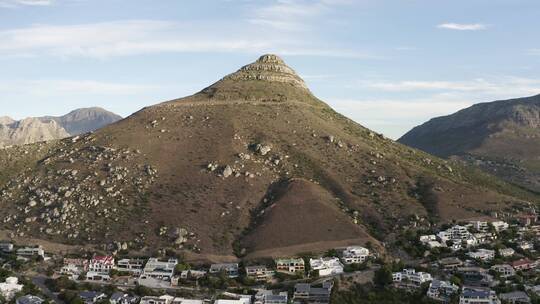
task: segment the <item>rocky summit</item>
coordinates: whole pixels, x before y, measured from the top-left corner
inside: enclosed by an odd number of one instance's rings
[[[266,55],[194,95],[145,108],[125,119],[88,134],[58,141],[0,150],[0,217],[3,229],[11,231],[13,237],[32,237],[58,243],[97,245],[122,244],[122,249],[146,252],[159,248],[182,251],[188,259],[228,260],[240,256],[252,257],[289,255],[302,252],[317,251],[354,244],[370,244],[381,253],[394,250],[381,244],[392,240],[395,231],[408,226],[488,215],[492,212],[538,200],[537,196],[482,173],[399,144],[346,118],[312,95],[301,78],[276,55]]]
[[[400,142],[442,157],[458,159],[479,167],[508,181],[535,191],[540,191],[540,176],[538,155],[540,154],[540,95],[530,97],[484,103],[478,104],[448,116],[435,118],[412,130],[399,139]]]

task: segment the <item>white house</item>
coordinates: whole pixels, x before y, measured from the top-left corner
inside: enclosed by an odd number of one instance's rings
[[[9,301],[13,298],[15,294],[23,290],[23,286],[22,284],[18,284],[18,278],[14,277],[7,277],[4,283],[0,283],[0,293],[5,299]]]
[[[122,259],[117,261],[116,270],[124,272],[128,272],[132,273],[136,275],[141,274],[144,268],[145,264],[146,261],[142,259]]]
[[[392,274],[393,282],[398,283],[404,282],[408,282],[412,283],[417,286],[419,286],[424,283],[432,281],[432,279],[431,274],[423,272],[417,272],[413,269],[404,269],[400,272],[397,272]]]
[[[499,254],[503,257],[509,257],[514,255],[515,254],[515,250],[511,248],[502,248],[504,249],[499,249]]]
[[[491,269],[499,273],[502,278],[506,278],[511,277],[515,275],[515,271],[513,267],[511,265],[507,264],[499,264],[491,267]]]
[[[495,251],[493,250],[483,249],[479,249],[473,252],[468,252],[467,254],[469,257],[483,261],[487,261],[492,260],[495,256]]]
[[[114,257],[110,256],[94,256],[90,261],[88,265],[88,271],[97,273],[106,274],[110,273],[110,272],[115,266],[115,262]]]
[[[491,223],[496,231],[498,232],[506,230],[509,228],[509,224],[503,221],[495,221]]]
[[[340,274],[344,272],[344,267],[338,258],[320,258],[316,259],[310,259],[310,263],[311,269],[318,272],[319,276],[324,276],[335,275]]]
[[[29,247],[19,248],[16,252],[17,255],[22,256],[37,256],[44,257],[45,255],[45,253],[42,247],[40,246],[36,246],[38,247]]]
[[[455,225],[447,230],[439,232],[437,236],[441,241],[442,243],[446,243],[447,241],[451,241],[455,244],[459,244],[463,243],[468,247],[472,246],[476,246],[478,243],[475,237],[468,230],[466,226]]]
[[[146,278],[148,277],[161,280],[168,280],[170,281],[174,274],[174,271],[178,263],[178,259],[170,259],[166,261],[161,261],[156,258],[150,258],[147,263],[143,270],[141,277]]]
[[[362,247],[358,246],[350,246],[352,247],[347,247],[342,253],[342,259],[345,264],[357,264],[365,262],[369,256],[370,252],[367,248]]]

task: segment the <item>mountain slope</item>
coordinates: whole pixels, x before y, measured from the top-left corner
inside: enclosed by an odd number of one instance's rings
[[[507,180],[536,191],[540,191],[540,135],[540,95],[529,97],[478,104],[448,116],[433,119],[426,123],[413,129],[402,137],[399,141],[408,145],[442,157],[454,157],[479,166],[489,172],[497,175]]]
[[[6,165],[6,170],[0,173],[0,216],[4,227],[20,235],[36,236],[57,242],[96,245],[123,242],[131,249],[182,248],[199,258],[220,256],[230,258],[232,254],[253,256],[296,253],[307,248],[313,251],[348,245],[352,240],[359,243],[384,241],[401,227],[419,219],[448,220],[478,216],[538,198],[495,179],[398,144],[361,126],[339,114],[313,96],[300,78],[278,56],[267,55],[194,95],[148,107],[121,121],[79,138],[0,151],[0,165]],[[317,235],[310,235],[304,224],[314,225],[318,222]],[[426,192],[437,199],[425,200]]]

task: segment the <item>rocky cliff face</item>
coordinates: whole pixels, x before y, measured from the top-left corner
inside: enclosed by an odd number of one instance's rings
[[[20,121],[14,122],[7,124],[0,124],[0,147],[14,145],[19,145],[62,138],[69,136],[69,134],[59,125],[53,120],[45,121],[35,118],[28,118]]]
[[[0,147],[27,144],[36,142],[53,140],[81,134],[93,131],[115,122],[122,118],[115,114],[100,108],[89,108],[85,109],[77,109],[64,116],[56,117],[51,116],[34,118],[27,118],[17,122],[9,117],[0,117]]]
[[[540,172],[537,168],[540,163],[538,156],[540,152],[540,95],[529,97],[478,104],[451,115],[432,119],[424,124],[413,129],[398,140],[405,144],[442,157],[454,157],[478,165],[487,171],[498,175],[508,180],[535,190],[540,190]]]

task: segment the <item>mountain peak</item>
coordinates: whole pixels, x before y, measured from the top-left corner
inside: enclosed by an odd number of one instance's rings
[[[239,101],[237,100],[261,102],[284,102],[291,101],[302,102],[314,105],[319,105],[324,104],[319,100],[313,96],[303,79],[277,55],[267,54],[260,57],[254,62],[244,66],[235,72],[224,77],[220,80],[212,85],[204,89],[197,95],[200,97],[221,100]]]
[[[307,86],[301,77],[300,78],[293,69],[286,65],[284,61],[279,56],[271,54],[267,54],[262,56],[254,62],[242,67],[236,72],[225,77],[224,79],[239,81],[248,81],[253,80],[260,81],[284,83],[296,87],[308,90]]]

